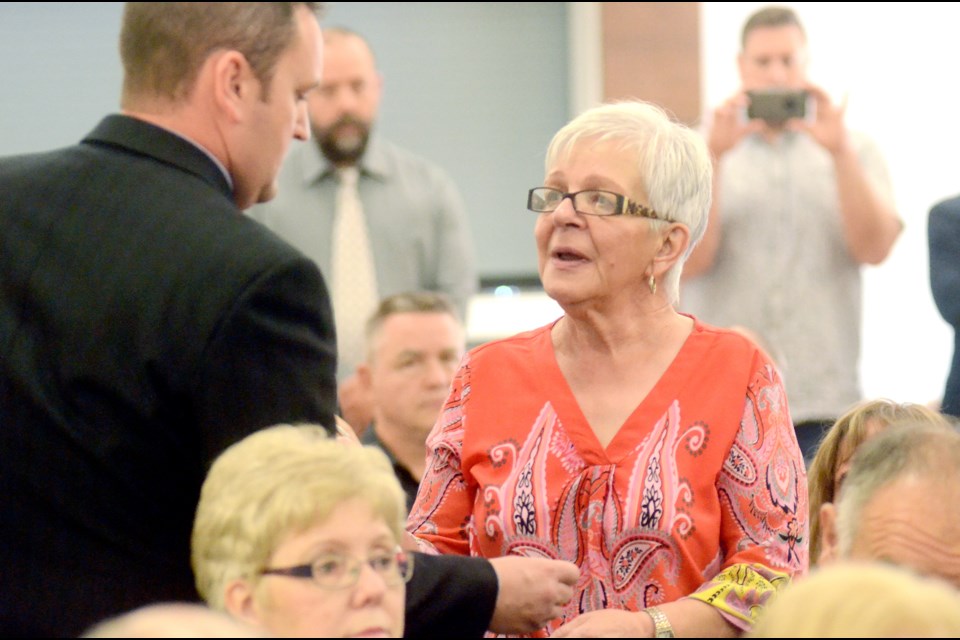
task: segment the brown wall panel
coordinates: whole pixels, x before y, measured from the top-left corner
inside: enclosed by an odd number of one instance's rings
[[[604,82],[604,99],[637,98],[657,103],[672,113],[681,121],[693,125],[699,120],[701,110],[699,2],[603,2],[602,7]]]

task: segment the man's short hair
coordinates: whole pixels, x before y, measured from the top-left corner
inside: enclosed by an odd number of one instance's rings
[[[365,327],[365,337],[368,359],[372,358],[372,352],[374,339],[388,317],[395,314],[404,313],[441,313],[451,315],[458,323],[462,322],[455,306],[447,295],[433,291],[417,291],[397,294],[384,298],[368,320]]]
[[[262,94],[266,96],[278,60],[296,37],[296,8],[305,6],[316,14],[323,10],[323,2],[130,2],[125,4],[120,39],[120,53],[124,69],[123,104],[136,97],[161,98],[176,102],[188,97],[201,68],[211,53],[221,49],[236,50],[244,55],[262,86]]]
[[[856,539],[863,510],[880,489],[906,477],[929,478],[939,483],[960,481],[960,432],[951,426],[944,425],[907,423],[893,426],[863,443],[853,456],[850,469],[842,487],[837,507],[837,544],[840,557],[848,557]]]
[[[949,426],[950,422],[940,413],[924,405],[912,403],[898,403],[888,399],[882,398],[860,402],[850,408],[837,419],[820,442],[816,453],[807,470],[810,510],[810,561],[812,565],[819,559],[821,540],[820,506],[826,503],[835,503],[839,497],[834,492],[835,478],[839,465],[851,458],[853,453],[870,438],[870,425],[875,424],[884,429],[901,423],[918,424],[928,423]]]
[[[797,26],[805,40],[806,34],[803,26],[794,10],[784,6],[768,6],[757,11],[750,16],[744,25],[741,36],[741,49],[745,48],[749,34],[754,30],[760,28],[773,28],[787,26]]]
[[[328,25],[323,27],[323,40],[325,45],[346,38],[355,38],[361,41],[366,47],[376,63],[376,57],[372,48],[366,37],[351,28],[340,25]]]

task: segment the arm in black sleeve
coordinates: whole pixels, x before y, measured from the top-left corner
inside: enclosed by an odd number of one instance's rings
[[[414,574],[407,586],[404,638],[450,637],[463,638],[481,638],[488,629],[494,610],[498,593],[498,578],[491,564],[487,559],[453,555],[429,555],[416,553],[414,563]]]
[[[954,198],[939,203],[930,210],[928,222],[929,274],[932,294],[936,305],[942,316],[954,329],[954,351],[946,384],[941,401],[941,411],[952,416],[960,416],[960,198]]]
[[[960,197],[937,204],[929,213],[928,224],[929,271],[933,298],[943,318],[956,329],[960,323]]]

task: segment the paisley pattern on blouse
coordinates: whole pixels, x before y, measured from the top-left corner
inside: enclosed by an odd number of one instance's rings
[[[689,595],[715,606],[735,625],[746,629],[770,594],[806,567],[806,491],[802,459],[793,432],[783,388],[776,369],[757,351],[736,396],[721,395],[731,407],[714,415],[693,392],[666,399],[652,423],[643,421],[644,411],[635,412],[605,449],[591,438],[569,398],[557,401],[518,380],[543,378],[543,370],[509,377],[519,397],[501,399],[501,403],[524,408],[507,414],[532,416],[525,427],[503,423],[499,407],[487,413],[476,395],[486,378],[473,369],[495,364],[466,356],[440,420],[428,440],[429,464],[408,526],[427,550],[494,557],[508,554],[566,559],[579,565],[581,573],[574,598],[545,631],[549,632],[583,612],[607,608],[637,610]]]

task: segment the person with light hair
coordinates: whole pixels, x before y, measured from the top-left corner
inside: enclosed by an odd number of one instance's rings
[[[175,602],[164,602],[144,606],[109,618],[91,627],[82,634],[81,638],[262,638],[269,637],[259,630],[221,611],[216,611],[199,603]]]
[[[413,573],[411,557],[400,548],[406,511],[404,495],[385,455],[379,450],[329,439],[325,429],[309,425],[278,425],[251,435],[227,449],[213,464],[201,490],[192,539],[192,561],[198,591],[210,606],[276,636],[346,637],[377,634],[384,638],[403,636],[405,583]]]
[[[949,584],[939,579],[920,576],[906,569],[885,564],[861,562],[842,562],[819,568],[778,594],[767,607],[747,638],[840,638],[863,637],[890,638],[933,638],[960,637],[960,594]]]
[[[547,149],[544,181],[527,192],[544,291],[565,311],[560,318],[540,328],[473,348],[463,357],[442,412],[427,440],[429,460],[407,527],[428,551],[485,557],[530,556],[569,560],[580,568],[573,598],[542,631],[555,637],[731,636],[747,629],[770,594],[806,568],[806,477],[781,378],[769,355],[741,333],[711,326],[677,310],[683,264],[706,227],[711,195],[711,160],[703,139],[650,102],[626,101],[600,105],[579,115],[556,134]]]
[[[820,552],[820,509],[822,505],[835,502],[850,467],[853,454],[860,445],[886,428],[899,423],[949,425],[948,420],[936,411],[923,405],[910,403],[897,403],[888,399],[876,399],[857,403],[842,415],[824,436],[810,465],[807,470],[810,507],[810,563],[812,567],[818,561]]]
[[[960,512],[956,507],[960,502],[960,433],[952,426],[908,423],[889,428],[861,445],[854,455],[837,504],[822,504],[820,515],[822,529],[820,563],[824,565],[839,560],[873,560],[904,566],[922,574],[938,576],[960,588]]]

